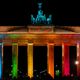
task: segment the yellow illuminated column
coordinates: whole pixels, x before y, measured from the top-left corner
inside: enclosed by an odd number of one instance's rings
[[[12,43],[12,78],[15,78],[13,77],[17,78],[18,74],[18,44],[16,43]]]
[[[47,47],[48,47],[47,51],[48,49],[47,53],[48,51],[47,56],[47,62],[48,72],[53,78],[54,80],[54,45],[50,43],[48,43]]]
[[[64,43],[62,45],[62,76],[70,76],[70,69],[69,56],[69,45]]]
[[[80,76],[80,45],[78,42],[77,44],[77,60],[79,63],[75,65],[77,66],[77,76]]]
[[[27,54],[28,62],[28,75],[30,78],[33,77],[33,43],[28,43],[27,52],[28,50]]]

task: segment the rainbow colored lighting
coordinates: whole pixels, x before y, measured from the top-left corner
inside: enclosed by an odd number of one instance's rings
[[[6,37],[6,34],[0,34],[0,38],[2,39]]]
[[[8,34],[8,37],[12,38],[15,39],[13,38],[17,38],[21,35],[17,34]]]

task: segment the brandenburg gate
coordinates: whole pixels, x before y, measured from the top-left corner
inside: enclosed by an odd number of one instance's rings
[[[69,59],[70,61],[69,56],[69,46],[72,45],[76,46],[77,50],[76,54],[77,53],[76,57],[77,55],[77,59],[79,62],[80,64],[80,34],[74,33],[63,33],[59,32],[61,33],[49,32],[31,32],[27,31],[29,32],[3,32],[5,33],[1,32],[0,35],[0,78],[2,77],[3,73],[3,62],[4,64],[3,57],[4,56],[3,53],[4,53],[3,50],[3,46],[7,45],[5,46],[7,46],[11,45],[12,47],[12,65],[13,63],[12,71],[12,75],[13,77],[17,77],[18,75],[18,46],[23,45],[21,46],[26,45],[27,47],[27,57],[28,65],[27,63],[28,69],[28,76],[33,77],[33,63],[34,65],[33,60],[33,48],[34,44],[36,46],[42,45],[42,46],[46,45],[47,47],[47,71],[54,79],[54,51],[53,53],[54,46],[58,45],[62,46],[62,76],[70,76],[70,63]],[[77,76],[80,76],[80,65],[77,65]]]
[[[77,65],[77,76],[80,76],[80,36],[79,32],[78,34],[74,32],[54,32],[54,27],[56,26],[50,26],[52,22],[52,17],[51,13],[46,19],[46,15],[44,13],[43,15],[42,7],[42,3],[38,3],[38,8],[39,8],[37,16],[35,18],[31,13],[31,19],[32,25],[39,24],[38,26],[28,26],[26,30],[27,31],[21,31],[23,32],[19,31],[15,32],[17,31],[7,32],[0,32],[0,79],[2,79],[3,71],[3,62],[4,64],[3,57],[4,56],[3,53],[4,53],[3,50],[3,46],[7,46],[11,45],[12,47],[12,69],[11,73],[12,71],[12,75],[13,79],[15,76],[17,79],[18,75],[18,46],[23,45],[21,46],[25,45],[27,46],[26,51],[27,49],[27,60],[28,72],[27,72],[29,77],[33,77],[33,63],[34,65],[33,60],[33,46],[42,46],[40,45],[45,46],[43,45],[47,46],[47,71],[53,78],[53,80],[55,76],[54,65],[55,67],[54,62],[54,51],[53,53],[54,46],[60,45],[61,47],[62,45],[62,76],[70,76],[70,63],[69,52],[69,48],[70,44],[72,47],[72,45],[76,46],[77,50],[77,56],[76,54],[77,58],[77,61],[79,61],[79,65]],[[42,26],[40,26],[42,22],[43,25],[43,23],[45,24]],[[43,26],[45,25],[49,25],[47,26]]]

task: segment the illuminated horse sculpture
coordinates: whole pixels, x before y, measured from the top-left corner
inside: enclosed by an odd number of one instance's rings
[[[43,15],[43,11],[41,9],[40,11],[39,9],[38,14],[36,18],[36,23],[45,23],[46,21],[46,17],[47,16]]]
[[[32,14],[31,16],[31,20],[32,24],[35,24],[36,22],[36,20],[33,16]]]
[[[52,15],[49,15],[48,19],[47,17],[47,24],[51,24],[52,22]]]
[[[42,13],[44,12],[41,10],[42,5],[41,7],[42,3],[38,3],[38,9],[39,7],[38,13],[36,17],[36,18],[32,16],[34,15],[31,15],[31,20],[32,24],[51,24],[52,20],[52,15],[49,15],[48,19],[47,17],[46,19],[46,15]]]

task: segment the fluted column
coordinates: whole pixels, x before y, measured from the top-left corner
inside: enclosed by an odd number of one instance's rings
[[[80,76],[80,48],[80,43],[77,43],[77,60],[79,63],[79,64],[76,64],[77,68],[77,76]]]
[[[48,53],[47,54],[47,62],[48,72],[54,79],[54,44],[48,43],[47,48],[48,52],[47,50]]]
[[[15,78],[13,77],[17,78],[18,74],[18,44],[16,43],[12,43],[12,78]]]
[[[69,59],[70,61],[69,56],[69,45],[64,43],[62,45],[62,76],[70,76],[70,62]]]
[[[28,62],[28,75],[30,78],[33,77],[33,43],[28,43],[27,52],[28,50],[27,54]]]
[[[3,68],[3,43],[0,43],[0,80],[2,80],[2,75],[3,71],[1,70],[3,70],[2,66]]]

